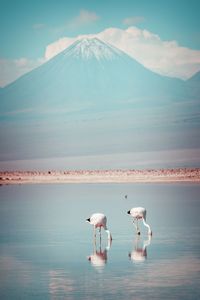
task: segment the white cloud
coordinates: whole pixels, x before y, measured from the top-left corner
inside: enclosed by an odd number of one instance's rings
[[[145,18],[141,16],[133,16],[131,17],[126,18],[123,20],[123,24],[128,25],[128,26],[133,25],[144,22],[145,20]]]
[[[18,78],[24,74],[32,70],[42,64],[45,60],[45,59],[30,60],[26,58],[22,58],[18,59],[11,60],[7,59],[0,59],[0,71],[1,69],[0,76],[0,85],[1,87],[5,86]]]
[[[181,46],[175,41],[162,41],[159,36],[147,30],[134,27],[130,27],[125,30],[114,28],[109,28],[97,34],[91,35],[82,35],[72,38],[65,37],[47,46],[44,58],[49,59],[56,55],[77,40],[83,37],[93,37],[95,36],[111,44],[125,52],[149,69],[160,74],[183,79],[187,79],[200,70],[200,50],[194,50]]]
[[[200,51],[194,50],[184,47],[179,46],[176,41],[162,41],[159,36],[146,30],[143,30],[136,27],[131,27],[125,30],[115,29],[116,28],[106,30],[100,34],[103,39],[117,47],[131,56],[141,63],[146,67],[160,74],[179,78],[186,79],[190,77],[195,73],[200,70]]]
[[[67,24],[67,27],[75,28],[87,25],[91,23],[96,22],[99,18],[99,16],[94,12],[93,12],[86,10],[82,9],[84,10],[81,10],[78,16],[77,16],[73,19]]]

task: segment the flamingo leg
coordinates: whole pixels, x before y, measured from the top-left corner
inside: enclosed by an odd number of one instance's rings
[[[102,252],[101,247],[101,238],[100,241],[100,245],[99,246],[100,252]]]
[[[135,217],[133,220],[133,224],[137,231],[137,227],[135,223]]]
[[[96,239],[94,237],[93,242],[93,253],[97,252],[96,251]]]
[[[100,244],[101,242],[101,227],[99,228],[100,238]]]
[[[136,218],[134,218],[133,223],[136,229],[138,235],[140,235],[140,232],[138,224],[138,219]],[[135,223],[136,220],[136,225]]]
[[[94,224],[93,231],[93,236],[95,240],[96,238],[96,229]]]
[[[138,223],[138,218],[137,221],[137,226],[136,224],[137,228],[137,234],[140,235],[140,231]]]

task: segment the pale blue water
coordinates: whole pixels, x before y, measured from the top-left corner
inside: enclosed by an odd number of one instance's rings
[[[0,299],[126,299],[200,299],[200,234],[200,185],[186,184],[83,184],[72,185],[34,185],[0,186]],[[93,243],[92,234],[92,226],[84,221],[94,212],[103,212],[107,215],[109,228],[113,236],[113,243],[108,250],[106,234],[103,233],[101,247],[97,236],[96,248]],[[146,231],[142,230],[142,235],[137,239],[130,217],[125,212],[135,206],[143,206],[147,208],[147,222],[152,226],[153,236],[151,240],[147,236]]]

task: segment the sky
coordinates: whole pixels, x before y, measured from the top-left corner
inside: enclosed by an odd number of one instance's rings
[[[175,76],[186,79],[200,69],[200,20],[199,16],[200,4],[198,0],[185,1],[178,0],[158,1],[160,0],[147,1],[115,1],[111,0],[93,1],[66,1],[61,0],[55,1],[48,0],[38,1],[20,0],[16,1],[0,0],[0,86],[4,86],[13,81],[18,77],[45,62],[46,60],[45,54],[48,46],[65,37],[72,38],[85,34],[94,34],[102,32],[109,28],[115,28],[123,30],[133,26],[143,34],[144,30],[151,35],[156,35],[162,43],[168,42],[173,43],[188,50],[197,50],[188,54],[188,52],[183,52],[182,57],[190,62],[189,72],[184,73],[182,70],[175,75],[171,69],[164,70],[164,75]],[[146,61],[146,57],[140,57],[136,53],[132,53],[134,57],[146,66],[159,71],[162,73],[163,66],[155,66],[156,56],[151,62]],[[164,53],[172,51],[168,46]],[[151,51],[157,55],[155,47]],[[112,43],[113,39],[108,39],[108,42]],[[154,46],[158,41],[153,41]],[[120,46],[120,41],[116,46]],[[173,49],[174,54],[177,49]],[[139,47],[137,52],[140,53]],[[121,49],[125,51],[128,49]]]

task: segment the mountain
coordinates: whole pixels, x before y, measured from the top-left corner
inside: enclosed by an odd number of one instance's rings
[[[190,82],[161,76],[152,72],[118,49],[96,38],[79,40],[59,54],[41,66],[18,79],[4,88],[0,93],[0,166],[2,161],[13,161],[12,170],[16,167],[15,160],[24,160],[25,168],[29,169],[31,159],[39,159],[37,164],[32,162],[32,168],[41,169],[41,161],[48,168],[78,168],[130,168],[137,166],[156,167],[160,161],[159,167],[171,167],[185,164],[190,165],[191,159],[189,149],[200,148],[199,100],[194,92]],[[67,157],[68,163],[57,164],[57,157]],[[163,154],[168,164],[163,164]],[[53,166],[51,162],[53,157],[55,157]],[[136,156],[136,160],[131,159]]]
[[[47,110],[56,108],[63,109],[64,107],[68,109],[76,107],[106,107],[112,106],[122,102],[124,106],[127,100],[132,101],[141,100],[154,101],[159,98],[171,97],[175,98],[183,84],[181,80],[163,77],[150,71],[121,51],[103,42],[96,38],[91,39],[83,39],[76,42],[55,57],[38,68],[23,76],[3,89],[1,97],[1,112],[8,112],[18,110]]]

